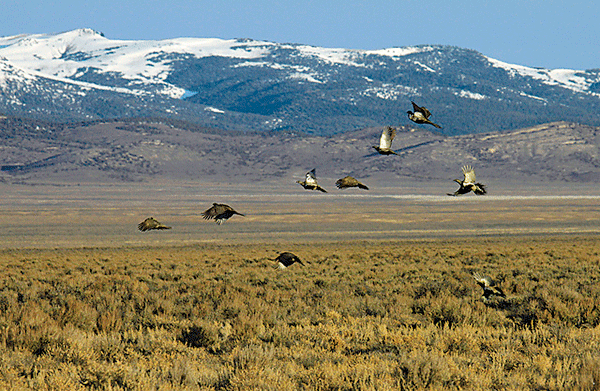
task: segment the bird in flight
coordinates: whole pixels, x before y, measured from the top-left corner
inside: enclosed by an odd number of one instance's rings
[[[372,146],[378,153],[384,155],[388,155],[392,154],[397,155],[397,153],[391,150],[392,142],[395,137],[396,133],[396,129],[392,127],[388,126],[382,131],[379,146]]]
[[[151,230],[162,230],[171,229],[172,227],[164,225],[152,217],[150,217],[145,219],[145,220],[138,224],[138,229],[143,232]]]
[[[504,299],[507,297],[504,293],[489,276],[481,276],[478,272],[474,272],[473,276],[477,283],[482,287],[483,291],[482,300],[485,302],[495,299]]]
[[[360,182],[356,179],[350,176],[346,176],[346,177],[340,179],[336,181],[336,187],[339,189],[343,189],[353,187],[357,187],[361,189],[368,190],[370,189],[365,185]]]
[[[296,181],[296,183],[298,183],[302,186],[307,190],[317,190],[326,193],[328,192],[325,189],[318,185],[316,175],[316,168],[315,168],[310,171],[306,173],[304,181]]]
[[[474,169],[471,166],[467,165],[462,167],[462,171],[464,176],[464,180],[456,179],[453,180],[458,183],[460,187],[453,193],[447,193],[451,196],[456,196],[469,193],[471,190],[477,195],[482,195],[486,194],[486,190],[484,185],[480,183],[476,183],[476,178]]]
[[[283,252],[275,259],[278,263],[279,269],[284,269],[290,266],[295,263],[299,263],[300,265],[304,266],[304,263],[294,254],[290,252]]]
[[[202,213],[203,219],[209,220],[214,218],[217,224],[221,224],[228,219],[234,215],[244,216],[245,215],[236,211],[228,205],[224,204],[213,203],[213,206],[209,208],[209,209]]]
[[[414,112],[409,110],[407,113],[409,119],[416,123],[421,124],[428,124],[432,125],[437,128],[441,128],[441,126],[437,124],[432,122],[429,118],[431,116],[431,112],[427,108],[419,106],[412,101],[413,108]]]

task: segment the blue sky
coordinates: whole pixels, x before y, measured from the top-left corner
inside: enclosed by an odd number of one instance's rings
[[[181,37],[249,38],[284,43],[297,43],[334,48],[375,49],[422,44],[447,44],[476,50],[486,55],[506,62],[535,67],[582,69],[600,68],[600,2],[593,0],[548,1],[528,0],[478,1],[354,0],[259,0],[203,1],[150,0],[145,2],[126,0],[99,0],[92,2],[68,0],[59,1],[4,0],[0,14],[0,37],[25,33],[52,33],[86,27],[101,31],[111,39],[163,39]]]

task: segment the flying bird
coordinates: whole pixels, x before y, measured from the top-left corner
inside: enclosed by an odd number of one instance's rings
[[[429,118],[431,116],[431,112],[427,108],[419,106],[412,101],[413,108],[414,112],[413,111],[407,110],[408,118],[414,122],[420,124],[428,124],[432,125],[437,128],[441,128],[441,126],[430,121]]]
[[[388,126],[382,131],[379,146],[372,146],[378,153],[384,155],[388,155],[392,154],[397,155],[397,153],[391,150],[392,142],[395,137],[396,133],[396,129],[392,127]]]
[[[204,219],[209,220],[214,218],[217,224],[219,225],[234,215],[244,216],[245,215],[236,211],[228,205],[224,204],[213,203],[213,206],[204,212],[203,211],[202,215]]]
[[[455,196],[470,193],[468,192],[472,191],[477,195],[482,195],[486,194],[485,185],[480,183],[476,183],[476,178],[474,169],[471,166],[467,165],[462,167],[462,171],[464,176],[464,180],[454,179],[454,181],[458,183],[460,187],[453,193],[447,193],[451,196]]]
[[[507,297],[504,293],[489,276],[481,276],[478,272],[474,272],[473,276],[477,283],[477,284],[481,286],[483,290],[482,300],[485,302],[495,299],[504,299]]]
[[[172,227],[164,225],[152,217],[148,217],[150,218],[147,218],[142,222],[138,224],[138,229],[143,232],[150,230],[162,230],[171,229]]]
[[[283,252],[275,259],[278,263],[279,269],[284,269],[290,266],[295,263],[299,263],[300,265],[304,266],[304,264],[295,254],[288,252]]]
[[[318,190],[322,192],[327,193],[327,191],[323,188],[317,184],[316,172],[316,168],[315,168],[310,171],[306,173],[305,180],[303,181],[296,181],[296,183],[298,183],[302,186],[307,190]]]
[[[340,179],[336,181],[336,185],[338,189],[343,189],[353,187],[357,187],[361,189],[369,190],[369,188],[365,185],[360,182],[356,179],[350,176],[346,176],[346,177]]]

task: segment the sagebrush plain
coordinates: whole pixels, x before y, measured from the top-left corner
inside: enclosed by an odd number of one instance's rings
[[[224,390],[273,389],[342,390],[482,389],[593,390],[600,385],[600,216],[597,197],[446,198],[380,195],[370,199],[361,193],[327,198],[307,193],[280,198],[275,196],[213,193],[201,198],[181,190],[177,197],[167,190],[153,193],[112,190],[108,198],[98,188],[82,195],[78,189],[21,189],[13,200],[0,203],[5,221],[0,252],[0,389]],[[473,271],[494,277],[508,296],[502,307],[483,304]],[[213,201],[226,201],[247,216],[236,216],[221,226],[202,220],[199,213]],[[134,226],[149,214],[174,227],[171,231],[139,233]],[[273,259],[282,251],[294,251],[306,264],[278,270]],[[47,201],[52,190],[62,194]]]

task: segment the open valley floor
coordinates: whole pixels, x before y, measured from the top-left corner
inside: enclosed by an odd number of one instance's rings
[[[1,186],[0,215],[3,228],[0,232],[0,248],[105,247],[175,245],[206,243],[261,243],[363,240],[383,240],[480,236],[557,235],[600,234],[600,195],[587,191],[542,191],[532,194],[507,193],[499,195],[450,197],[425,189],[403,189],[387,188],[381,191],[338,190],[333,188],[326,194],[293,188],[257,189],[250,185],[223,185],[115,184],[109,185],[63,186],[36,185]],[[245,216],[236,216],[221,225],[202,219],[201,213],[214,202],[229,204]],[[150,215],[173,229],[167,231],[139,232],[136,225]]]
[[[141,184],[100,186],[2,185],[5,196],[0,201],[3,228],[0,232],[0,389],[71,390],[107,389],[118,390],[304,390],[530,389],[534,390],[597,389],[600,378],[600,197],[590,192],[550,191],[528,194],[450,197],[423,189],[388,189],[366,193],[335,190],[323,195],[298,189],[265,192],[242,186],[153,185]],[[218,225],[200,216],[213,202],[225,202],[244,214]],[[507,297],[484,301],[473,273],[491,276]],[[172,230],[139,232],[136,225],[149,215],[170,226]],[[274,259],[283,250],[296,254],[304,262],[279,271]]]

